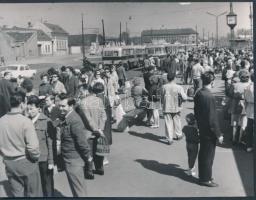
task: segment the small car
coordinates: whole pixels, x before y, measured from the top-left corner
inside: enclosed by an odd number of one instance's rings
[[[35,74],[36,76],[37,71],[33,69],[29,69],[31,68],[27,65],[25,64],[10,64],[12,65],[8,65],[4,71],[1,71],[1,76],[3,77],[5,72],[11,72],[12,76],[12,78],[16,78],[15,79],[19,76],[22,76],[28,78],[34,78]]]

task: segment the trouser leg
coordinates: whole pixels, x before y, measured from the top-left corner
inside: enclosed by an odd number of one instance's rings
[[[25,183],[23,177],[15,176],[15,174],[9,173],[7,173],[8,180],[10,188],[10,192],[12,197],[22,197],[26,196],[24,195],[24,191]]]
[[[8,180],[10,184],[10,190],[13,197],[40,197],[42,196],[42,192],[40,175],[38,165],[37,163],[31,163],[29,160],[25,159],[20,159],[22,160],[17,160],[15,161],[11,160],[6,160],[4,161],[6,168],[6,174],[8,178]]]
[[[95,138],[93,142],[93,161],[94,159],[95,170],[102,170],[102,171],[104,170],[103,166],[103,162],[104,158],[105,157],[96,155],[97,143],[97,139]]]
[[[194,168],[195,163],[198,153],[198,149],[199,145],[196,143],[187,143],[186,147],[187,145],[188,161],[188,165],[190,169]]]
[[[159,126],[159,113],[158,109],[154,109],[153,111],[154,121],[156,126]]]
[[[39,168],[41,180],[43,195],[45,197],[50,197],[54,195],[54,185],[53,174],[53,170],[49,170],[48,167],[48,162],[39,162]]]
[[[37,165],[37,167],[34,171],[34,172],[30,174],[26,177],[27,191],[27,196],[30,197],[42,197],[43,194],[42,191],[41,179],[40,176],[39,168]]]
[[[201,140],[200,143],[200,147],[198,159],[199,175],[199,179],[202,183],[203,182],[211,181],[212,177],[212,167],[215,154],[216,141],[206,140]]]
[[[181,137],[182,136],[181,121],[180,117],[180,113],[175,113],[175,115],[173,117],[174,131],[174,132],[177,137]]]
[[[173,139],[173,134],[174,130],[173,125],[173,120],[170,113],[166,113],[164,114],[165,124],[165,132],[167,139],[169,139],[171,142]]]
[[[247,125],[247,136],[246,138],[247,148],[253,147],[253,119],[248,118]]]
[[[83,166],[76,166],[68,164],[66,164],[66,169],[65,169],[67,176],[68,180],[72,193],[74,197],[82,197],[87,196],[86,187],[84,176],[84,173]]]

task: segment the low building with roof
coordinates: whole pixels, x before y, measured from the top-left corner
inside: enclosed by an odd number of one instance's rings
[[[54,55],[67,55],[68,53],[68,32],[58,25],[45,22],[37,22],[33,25],[31,25],[33,29],[37,29],[43,31],[51,40],[52,46],[51,50],[49,50],[49,44],[47,44],[42,48],[48,48],[49,52],[48,51],[46,52],[50,54],[50,51]],[[47,42],[49,43],[49,41]],[[43,49],[45,50],[47,49]]]
[[[142,43],[152,43],[152,41],[160,40],[164,40],[165,42],[173,44],[179,42],[177,43],[186,44],[196,44],[197,32],[191,28],[184,28],[180,29],[159,29],[143,30],[141,34],[141,37]]]
[[[1,35],[0,50],[0,54],[4,56],[6,61],[7,60],[18,60],[21,58],[31,57],[35,57],[38,56],[37,39],[37,31],[23,28],[15,27],[15,26],[11,28],[2,28],[0,29]]]

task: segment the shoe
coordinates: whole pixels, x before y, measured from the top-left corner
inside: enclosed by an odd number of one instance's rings
[[[253,151],[253,148],[249,147],[245,150],[249,153]]]
[[[195,169],[193,168],[191,169],[190,167],[187,171],[187,173],[190,177],[191,176],[195,177],[196,175]]]
[[[167,144],[170,145],[174,142],[173,141],[167,140]]]
[[[183,138],[183,134],[182,136],[177,136],[173,138],[173,140],[177,140],[177,141],[182,139]]]
[[[94,169],[94,174],[103,175],[104,175],[104,170],[96,169],[95,171]]]
[[[85,173],[85,179],[93,180],[94,178],[94,174],[90,173]]]
[[[157,125],[151,125],[150,128],[159,128],[159,126]]]
[[[206,182],[199,182],[199,185],[210,187],[218,187],[218,184],[213,182],[214,181],[210,181]]]

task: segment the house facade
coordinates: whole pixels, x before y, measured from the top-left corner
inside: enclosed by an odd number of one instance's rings
[[[39,56],[42,56],[53,55],[53,42],[49,36],[41,30],[37,30],[37,40],[38,52]]]
[[[51,42],[52,44],[50,45],[50,41],[46,42],[47,44],[43,45],[45,46],[45,51],[47,50],[47,53],[51,54],[48,51],[49,49],[47,49],[50,46],[52,45],[51,51],[52,55],[67,55],[68,53],[68,34],[63,28],[58,25],[48,23],[44,22],[36,22],[32,27],[34,28],[32,29],[37,29],[43,31],[50,39],[51,37]]]
[[[184,28],[182,29],[160,29],[156,30],[150,29],[152,30],[146,30],[142,31],[141,36],[142,43],[152,43],[152,41],[163,41],[163,40],[168,43],[175,44],[173,43],[190,44],[195,44],[196,42],[197,32],[191,28]]]
[[[37,32],[33,30],[26,29],[15,27],[11,28],[5,28],[0,30],[1,34],[1,40],[0,45],[1,53],[5,58],[5,60],[18,60],[22,58],[33,57],[34,57],[38,56],[37,39]]]

